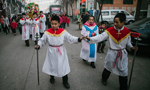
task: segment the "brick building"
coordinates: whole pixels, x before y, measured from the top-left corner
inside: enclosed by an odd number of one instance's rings
[[[104,0],[104,4],[103,7],[104,11],[106,9],[123,9],[129,12],[130,13],[135,10],[136,10],[137,1],[139,0]]]

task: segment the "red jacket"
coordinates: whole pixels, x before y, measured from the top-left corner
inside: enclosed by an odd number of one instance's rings
[[[67,19],[67,23],[70,23],[70,19],[68,17]]]
[[[0,23],[3,24],[3,18],[0,18]]]
[[[16,29],[17,25],[17,23],[15,22],[13,22],[9,25],[13,28],[11,29]]]
[[[62,16],[63,22],[63,23],[67,23],[67,16]]]

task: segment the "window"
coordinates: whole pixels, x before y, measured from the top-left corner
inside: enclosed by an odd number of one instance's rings
[[[104,0],[103,3],[106,4],[113,4],[113,0]],[[102,0],[100,0],[100,3],[102,3]]]
[[[101,14],[102,12],[102,16],[108,16],[109,15],[109,11],[102,11]]]
[[[129,16],[129,14],[125,11],[121,11],[121,13],[123,13],[127,16]]]
[[[133,0],[123,0],[123,4],[133,4]]]
[[[115,15],[120,12],[118,11],[111,11],[111,15]]]

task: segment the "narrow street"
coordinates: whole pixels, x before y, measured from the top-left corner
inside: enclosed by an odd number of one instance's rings
[[[36,51],[34,48],[34,43],[30,38],[30,47],[25,47],[25,42],[21,40],[21,35],[20,35],[18,30],[17,29],[17,34],[15,37],[14,35],[10,33],[6,35],[2,32],[0,32],[0,90],[66,90],[63,85],[62,82],[62,78],[55,77],[56,81],[54,85],[49,82],[49,76],[46,74],[42,72],[43,63],[44,63],[48,45],[46,45],[39,50],[40,76],[40,84],[38,87],[37,78],[37,64]],[[93,69],[88,62],[83,62],[81,58],[80,57],[81,43],[77,44],[73,44],[65,43],[65,46],[68,54],[71,71],[69,74],[69,83],[71,87],[69,90],[119,90],[119,80],[118,76],[112,73],[109,79],[108,78],[108,82],[107,86],[103,86],[101,82],[101,75],[103,71],[104,67],[104,62],[107,51],[108,46],[108,42],[105,44],[107,44],[105,48],[105,53],[97,53],[96,69]],[[134,69],[130,90],[150,90],[150,57],[148,53],[146,52],[138,52],[138,53],[136,57]],[[80,31],[77,24],[71,23],[70,26],[65,29],[71,34],[77,36],[81,36]],[[129,60],[133,60],[133,55],[131,52],[129,55]],[[131,62],[129,62],[129,73],[130,75],[131,66]],[[141,48],[138,49],[141,51]]]

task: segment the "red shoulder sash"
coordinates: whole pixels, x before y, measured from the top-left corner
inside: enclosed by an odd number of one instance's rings
[[[123,27],[125,28],[118,33],[118,30],[117,30],[113,27],[111,27],[106,30],[105,31],[112,39],[112,40],[118,44],[126,38],[131,34],[130,30],[125,27]]]
[[[51,28],[45,31],[45,32],[50,35],[53,36],[58,37],[62,35],[66,30],[60,28],[55,31]]]

